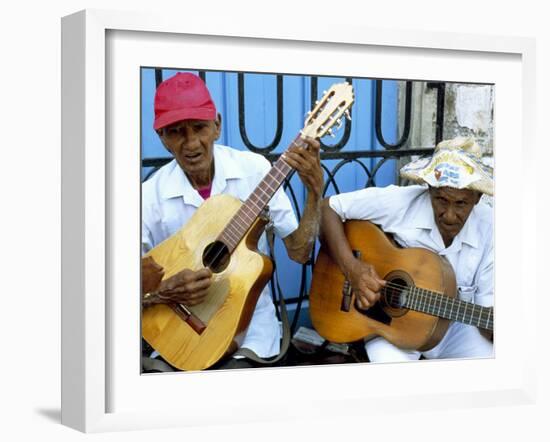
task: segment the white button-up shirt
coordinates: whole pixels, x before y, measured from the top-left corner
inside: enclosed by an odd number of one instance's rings
[[[160,169],[142,185],[142,254],[146,252],[181,229],[204,201],[197,191],[193,187],[176,161],[173,160]],[[214,145],[215,172],[212,184],[211,195],[229,194],[244,202],[272,167],[263,156],[250,152],[240,151],[221,145]],[[267,285],[260,296],[242,346],[251,349],[260,357],[270,357],[278,354],[280,349],[280,330]],[[281,187],[269,202],[269,215],[276,235],[283,238],[295,230],[298,224],[290,202]],[[258,249],[268,255],[267,241],[264,233],[259,240]]]
[[[378,225],[387,233],[391,233],[398,244],[404,247],[421,247],[431,250],[448,259],[455,272],[460,299],[485,306],[493,305],[494,292],[493,269],[493,211],[489,205],[481,201],[474,206],[465,224],[449,247],[445,247],[434,218],[433,211],[427,187],[418,185],[400,187],[391,185],[385,188],[369,188],[334,196],[329,199],[330,206],[340,217],[343,221],[349,219],[368,220]]]

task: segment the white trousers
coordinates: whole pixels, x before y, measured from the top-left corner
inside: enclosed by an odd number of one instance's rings
[[[442,340],[431,350],[424,352],[403,350],[398,348],[381,337],[374,338],[365,344],[366,351],[371,362],[400,362],[414,360],[418,360],[422,354],[426,359],[459,358],[485,358],[493,356],[493,344],[489,340],[482,336],[476,327],[456,322],[452,322]]]

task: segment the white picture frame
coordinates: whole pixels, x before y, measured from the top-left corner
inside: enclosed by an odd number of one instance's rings
[[[518,164],[505,148],[514,142],[525,174],[534,155],[535,48],[533,39],[414,31],[395,32],[364,27],[333,26],[329,29],[303,24],[241,23],[238,28],[219,19],[187,21],[184,29],[176,17],[112,11],[86,10],[62,19],[62,424],[87,432],[208,425],[212,423],[242,423],[330,416],[354,416],[381,413],[496,406],[503,404],[534,404],[536,400],[536,321],[527,319],[528,305],[536,305],[536,278],[528,278],[528,256],[536,253],[535,231],[527,228],[527,220],[536,218],[537,193],[507,179]],[[422,80],[428,72],[435,79],[475,82],[484,75],[455,66],[458,73],[453,77],[444,65],[415,63],[415,57],[452,58],[489,66],[496,59],[511,65],[510,76],[496,82],[496,247],[496,293],[505,293],[507,289],[498,278],[514,269],[510,254],[520,258],[521,294],[513,302],[504,295],[496,300],[496,358],[489,360],[432,361],[406,364],[383,364],[255,370],[212,373],[183,373],[155,376],[140,376],[137,346],[134,358],[116,350],[116,324],[131,321],[140,313],[128,305],[127,315],[120,312],[130,299],[113,295],[112,266],[122,249],[111,247],[115,237],[119,199],[112,190],[135,186],[134,162],[123,173],[119,156],[128,151],[111,152],[108,145],[117,136],[106,131],[106,123],[117,111],[109,108],[111,85],[117,74],[108,69],[120,52],[109,39],[114,36],[123,40],[140,39],[140,51],[129,51],[130,69],[147,51],[148,39],[155,44],[164,39],[169,47],[158,46],[158,52],[170,57],[170,48],[187,39],[201,46],[224,43],[225,39],[246,50],[334,52],[363,50],[388,60],[370,71],[372,77],[390,77],[401,68],[394,61],[407,57]],[[434,383],[402,389],[361,384],[360,379],[416,377],[441,380],[443,371],[456,375],[452,386]],[[522,240],[513,245],[503,243],[513,199],[522,201],[519,234]],[[204,68],[248,70],[251,62],[244,58],[228,61],[221,56]],[[192,400],[176,408],[172,405],[160,406],[171,390],[182,388]],[[521,124],[509,125],[508,110],[498,104],[509,101],[521,105]],[[292,407],[287,406],[284,388],[301,390],[300,398],[292,397]],[[312,69],[319,73],[333,73],[332,67],[319,61]],[[129,391],[137,388],[149,401],[142,404]],[[512,325],[520,322],[522,331],[521,347]],[[133,278],[127,292],[138,293],[138,278]],[[343,377],[355,388],[339,388]],[[258,390],[259,385],[270,400],[265,403]],[[120,390],[113,401],[113,392],[124,384],[126,390]],[[207,61],[197,58],[194,64],[203,66]],[[238,396],[246,382],[246,397]],[[323,379],[325,389],[319,389],[318,377]],[[286,68],[303,72],[304,66]],[[136,275],[136,269],[130,265],[128,273]],[[137,145],[134,161],[139,164]],[[149,400],[157,392],[159,401]],[[127,377],[116,372],[122,368]]]

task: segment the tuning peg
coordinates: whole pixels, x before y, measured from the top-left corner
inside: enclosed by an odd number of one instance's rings
[[[347,119],[351,121],[352,119],[350,114],[349,109],[346,109],[344,113]]]
[[[335,135],[332,129],[333,128],[329,129],[328,128],[327,135],[328,135],[333,138],[335,138]]]
[[[336,121],[337,125],[337,129],[338,129],[342,126],[342,122],[341,118],[338,118]]]

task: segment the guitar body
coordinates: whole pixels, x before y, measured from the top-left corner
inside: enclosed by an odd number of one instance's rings
[[[344,343],[381,336],[401,349],[430,350],[441,340],[449,325],[449,320],[423,313],[391,305],[383,295],[376,305],[365,311],[355,308],[355,298],[353,294],[348,312],[342,308],[343,289],[345,278],[338,266],[331,258],[323,246],[319,253],[314,267],[310,295],[310,312],[313,325],[320,335],[329,341]],[[452,297],[456,297],[456,282],[453,269],[448,262],[435,253],[421,248],[397,248],[383,231],[369,221],[347,221],[344,225],[346,236],[352,249],[361,253],[360,259],[373,265],[381,278],[396,284],[419,287]]]
[[[219,272],[213,272],[212,281],[206,301],[197,306],[186,307],[206,326],[200,333],[187,322],[169,305],[161,304],[144,309],[142,313],[142,334],[145,340],[172,365],[183,370],[199,370],[209,367],[218,361],[227,353],[233,352],[242,342],[260,294],[272,274],[272,264],[269,258],[257,251],[257,241],[263,230],[264,222],[257,219],[231,254],[227,266]],[[203,252],[209,244],[213,243],[242,205],[239,200],[228,195],[217,195],[209,198],[195,213],[184,227],[154,248],[147,254],[165,269],[164,280],[184,269],[198,270],[203,267]]]

